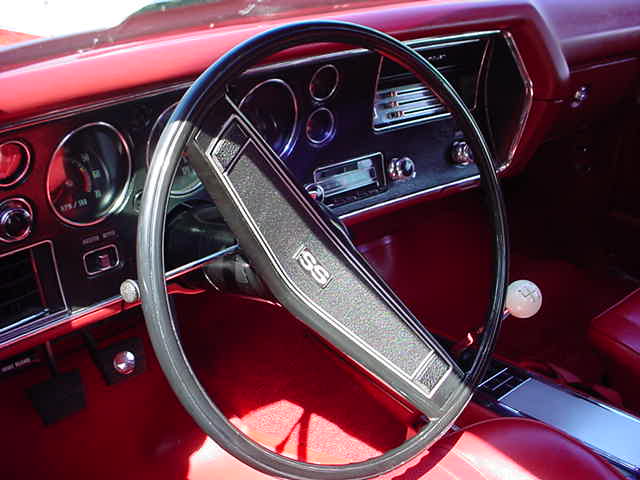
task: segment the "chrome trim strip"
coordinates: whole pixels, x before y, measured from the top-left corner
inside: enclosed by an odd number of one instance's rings
[[[310,96],[314,101],[318,102],[322,102],[326,101],[332,97],[336,91],[338,87],[340,80],[340,74],[337,68],[332,64],[325,64],[317,69],[312,76],[308,86],[308,91]],[[335,73],[336,77],[335,82],[327,95],[323,97],[318,97],[313,94],[312,89],[312,85],[316,77],[321,71],[327,69],[332,69]]]
[[[10,140],[0,143],[0,150],[4,145],[14,144],[18,145],[26,154],[26,163],[23,169],[20,173],[17,178],[7,183],[0,182],[0,188],[8,188],[13,186],[20,182],[27,174],[30,168],[32,159],[31,152],[29,146],[25,141],[19,140]]]
[[[254,86],[244,95],[239,104],[240,111],[247,100],[247,99],[263,86],[270,83],[274,83],[285,87],[292,99],[294,111],[294,115],[293,124],[291,128],[291,131],[283,148],[282,151],[276,152],[279,157],[285,157],[292,149],[294,145],[295,134],[298,127],[299,117],[299,111],[298,100],[291,86],[284,80],[277,78],[272,78],[261,82]]]
[[[11,330],[19,327],[37,319],[45,316],[49,313],[49,309],[45,307],[44,309],[34,314],[20,320],[14,323],[1,328],[0,329],[0,335]]]
[[[51,248],[56,268],[56,272],[65,308],[60,312],[42,319],[36,323],[32,324],[29,330],[4,340],[0,339],[0,349],[10,346],[25,339],[45,332],[66,323],[74,321],[86,315],[91,314],[116,303],[122,301],[122,296],[118,294],[101,301],[93,305],[75,310],[70,312],[62,288],[52,243],[49,239],[18,250],[13,251],[7,254],[0,255],[0,257],[45,243],[51,244]],[[185,273],[192,271],[209,262],[221,256],[237,252],[239,249],[239,245],[234,245],[169,271],[164,275],[167,281]]]
[[[54,214],[63,222],[74,226],[83,227],[96,225],[100,223],[110,216],[118,212],[126,203],[129,188],[131,183],[132,175],[132,159],[129,146],[124,136],[117,128],[110,124],[105,122],[91,122],[74,129],[65,135],[54,151],[48,165],[45,191],[48,203]],[[124,148],[127,160],[127,171],[126,180],[121,191],[112,203],[107,212],[100,217],[90,222],[77,222],[69,219],[62,215],[54,205],[51,197],[50,182],[51,170],[54,159],[63,146],[72,136],[81,131],[93,127],[104,127],[114,132]]]
[[[409,194],[387,200],[374,205],[340,215],[339,219],[343,220],[346,219],[381,208],[421,196],[427,196],[455,186],[461,186],[465,184],[472,184],[478,182],[480,178],[479,174],[467,177],[448,183],[431,187]]]
[[[527,70],[512,34],[505,30],[502,35],[505,40],[510,51],[513,56],[525,86],[525,104],[515,134],[508,152],[507,159],[498,169],[498,174],[506,171],[511,165],[514,159],[517,149],[524,134],[524,130],[533,104],[533,99],[534,89],[533,82]]]
[[[410,40],[405,43],[413,48],[417,48],[431,46],[435,48],[454,46],[465,43],[469,40],[481,39],[500,34],[502,30],[488,30],[484,31],[468,32],[467,33],[444,36],[424,37],[423,38]]]
[[[35,116],[5,124],[0,126],[0,134],[14,130],[28,127],[56,120],[67,118],[72,116],[118,105],[124,103],[143,99],[165,94],[172,93],[179,90],[189,88],[193,81],[176,83],[135,93],[129,93],[115,96],[105,100],[84,103],[71,107],[55,109]]]
[[[491,380],[495,378],[500,375],[506,371],[507,371],[507,367],[504,367],[496,373],[490,377],[489,377],[484,380],[479,384],[478,383],[478,388],[482,387],[483,386]]]
[[[529,377],[523,381],[519,383],[519,384],[512,388],[497,399],[499,403],[505,396],[506,396],[511,393],[514,392],[527,383],[533,379]],[[508,368],[506,368],[502,371],[504,371],[508,370]]]
[[[165,273],[165,279],[170,280],[180,275],[190,272],[219,257],[239,252],[240,246],[237,244],[231,246],[181,266],[171,270]]]

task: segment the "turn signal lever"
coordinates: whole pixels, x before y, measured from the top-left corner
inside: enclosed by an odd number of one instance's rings
[[[503,315],[503,321],[512,316],[517,318],[526,319],[535,315],[540,309],[542,305],[542,294],[540,289],[534,282],[527,280],[518,280],[511,283],[508,287],[505,302],[505,307]],[[454,357],[464,362],[465,353],[467,353],[470,347],[477,344],[484,331],[484,327],[477,328],[477,330],[467,333],[465,337],[453,346],[451,350]]]

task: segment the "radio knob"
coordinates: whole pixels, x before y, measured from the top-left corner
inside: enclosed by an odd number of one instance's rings
[[[402,181],[411,179],[416,176],[416,170],[415,165],[412,159],[408,157],[401,157],[392,159],[388,167],[388,173],[392,181]]]
[[[451,160],[455,165],[463,167],[475,162],[474,159],[473,153],[466,141],[457,141],[453,143],[451,150]]]
[[[27,237],[31,233],[33,218],[31,208],[24,200],[18,199],[10,199],[0,204],[0,240],[8,243],[19,241]]]
[[[311,198],[319,202],[324,202],[324,190],[322,186],[316,183],[313,183],[306,186],[305,189]]]

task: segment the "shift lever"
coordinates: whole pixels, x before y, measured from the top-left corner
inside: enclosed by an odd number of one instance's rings
[[[540,289],[534,282],[527,280],[518,280],[511,283],[508,287],[505,302],[505,307],[503,315],[503,321],[510,316],[524,319],[529,318],[536,314],[540,309],[542,304],[542,294]],[[485,328],[480,326],[477,330],[467,333],[464,338],[453,346],[451,350],[454,357],[461,359],[467,350],[472,346],[477,343]]]
[[[510,315],[515,317],[524,319],[529,318],[538,313],[542,305],[542,294],[540,289],[534,282],[527,280],[518,280],[513,282],[508,286],[505,303],[504,320]]]

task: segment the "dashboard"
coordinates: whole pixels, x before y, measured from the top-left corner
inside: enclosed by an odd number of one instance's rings
[[[57,88],[72,100],[55,108],[41,108],[43,92],[36,88],[30,96],[15,82],[14,96],[5,99],[0,130],[0,288],[0,348],[60,327],[70,329],[125,309],[119,290],[123,280],[136,278],[135,252],[137,217],[147,169],[153,158],[154,147],[174,108],[207,58],[187,64],[199,50],[182,51],[185,62],[165,65],[155,62],[143,72],[136,69],[136,47],[119,53],[130,56],[131,85],[126,74],[101,67],[100,83],[121,82],[120,89],[82,101],[84,84],[73,82],[75,62],[1,74],[34,77],[63,67],[65,75],[51,75],[47,95]],[[369,51],[321,48],[316,51],[279,56],[246,72],[227,87],[229,96],[263,136],[308,193],[347,224],[428,198],[476,186],[479,178],[472,156],[456,123],[432,92],[399,66]],[[418,28],[412,9],[398,9],[388,18],[407,23],[398,35],[433,63],[455,88],[474,115],[493,151],[497,170],[503,175],[516,174],[545,136],[545,118],[557,116],[573,87],[563,47],[541,24],[542,7],[533,15],[526,2],[504,2],[490,6],[476,5],[463,11],[458,1],[444,6],[418,2],[414,8],[424,12]],[[230,232],[220,234],[220,218],[185,156],[174,180],[167,221],[165,262],[169,280],[178,277],[238,248]],[[473,13],[472,29],[451,25],[432,35],[423,24],[442,8],[461,21]],[[377,10],[370,15],[365,10],[343,19],[374,25],[383,18]],[[90,70],[109,56],[76,54],[84,68]],[[237,40],[238,32],[221,29],[221,49]],[[184,39],[175,37],[161,45],[168,54]],[[527,17],[527,23],[502,21],[501,11],[508,17]],[[162,43],[151,40],[147,55],[153,59],[153,49]],[[12,114],[18,104],[29,113]],[[181,76],[161,70],[181,68]],[[200,43],[199,34],[189,39]],[[534,121],[538,129],[526,128]],[[487,15],[491,6],[497,15]]]

